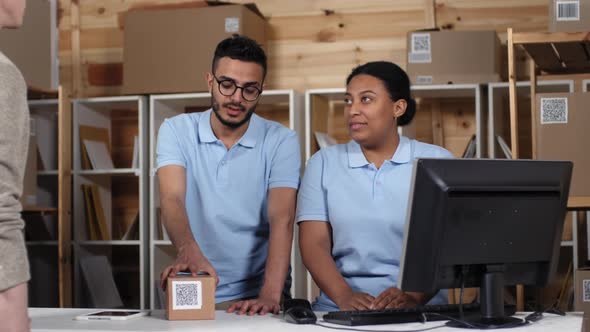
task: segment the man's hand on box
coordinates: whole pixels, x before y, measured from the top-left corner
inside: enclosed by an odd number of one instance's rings
[[[174,264],[169,266],[164,269],[160,276],[161,282],[161,287],[164,291],[166,289],[167,279],[170,277],[174,277],[180,272],[186,271],[190,272],[192,276],[196,276],[200,273],[206,273],[215,278],[217,286],[219,279],[215,269],[204,255],[195,253],[194,251],[188,250],[181,250],[178,255]]]

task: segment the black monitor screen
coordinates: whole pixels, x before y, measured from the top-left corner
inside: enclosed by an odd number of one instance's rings
[[[572,167],[572,162],[519,160],[447,159],[417,159],[415,164],[400,270],[400,288],[406,291],[427,292],[431,293],[443,288],[482,287],[480,297],[501,297],[502,286],[519,284],[544,286],[555,273],[567,203]]]

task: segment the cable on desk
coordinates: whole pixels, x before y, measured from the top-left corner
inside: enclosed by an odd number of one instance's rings
[[[422,329],[402,330],[373,330],[363,329],[353,328],[339,327],[328,325],[322,324],[318,322],[317,321],[315,325],[326,328],[330,329],[339,330],[349,331],[366,332],[420,332],[433,330],[445,327],[446,325],[444,324]]]

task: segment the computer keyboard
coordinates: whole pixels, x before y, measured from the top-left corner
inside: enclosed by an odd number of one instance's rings
[[[444,305],[432,305],[420,306],[412,308],[358,311],[341,311],[329,312],[322,317],[324,321],[336,324],[353,326],[362,325],[373,325],[431,321],[440,320],[449,320],[441,315],[459,319],[460,317],[458,304],[448,304]],[[480,314],[480,306],[478,302],[471,304],[463,304],[463,318],[469,318]],[[510,316],[514,314],[516,310],[515,305],[504,305],[505,316]]]

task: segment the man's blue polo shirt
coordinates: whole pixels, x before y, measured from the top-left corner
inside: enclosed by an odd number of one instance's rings
[[[157,144],[157,169],[169,165],[177,165],[186,168],[186,208],[191,229],[198,244],[217,272],[220,279],[216,292],[216,303],[234,299],[257,296],[262,285],[268,249],[269,223],[267,216],[267,194],[270,188],[283,187],[298,188],[300,172],[300,149],[296,133],[275,122],[266,120],[253,113],[246,132],[236,144],[228,150],[214,134],[210,122],[212,110],[199,113],[182,114],[166,120],[160,127]],[[290,277],[286,284],[290,287]]]

